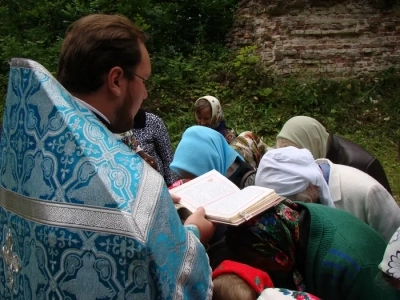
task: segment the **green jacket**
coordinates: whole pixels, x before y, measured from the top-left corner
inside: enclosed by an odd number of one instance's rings
[[[383,299],[387,300],[394,299],[400,299],[400,291],[391,288],[386,284],[380,284],[378,265],[382,259],[386,246],[385,242],[376,231],[347,212],[317,204],[306,204],[296,202],[306,207],[310,213],[310,228],[308,240],[305,274],[305,282],[308,292],[315,294],[325,300],[334,299],[372,299],[376,300]]]

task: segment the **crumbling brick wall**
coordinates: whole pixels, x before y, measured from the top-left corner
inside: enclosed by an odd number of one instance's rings
[[[357,76],[400,66],[400,9],[398,5],[392,5],[388,8],[384,5],[375,5],[369,1],[319,0],[246,0],[241,3],[236,15],[234,24],[228,38],[228,43],[234,50],[249,45],[256,45],[265,67],[272,70],[277,74],[302,74],[306,71],[313,73],[320,73],[334,77],[351,76]]]

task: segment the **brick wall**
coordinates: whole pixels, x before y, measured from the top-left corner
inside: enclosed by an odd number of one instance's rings
[[[272,70],[277,74],[303,74],[305,70],[314,73],[321,73],[335,77],[359,76],[364,73],[371,73],[387,69],[393,66],[400,67],[400,8],[396,6],[389,9],[373,5],[366,1],[314,1],[309,0],[285,1],[247,0],[242,2],[236,14],[235,21],[228,38],[228,43],[234,50],[249,45],[256,45],[265,67]]]

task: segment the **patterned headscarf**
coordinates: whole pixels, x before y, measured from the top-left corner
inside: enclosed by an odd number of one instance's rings
[[[310,117],[304,116],[297,116],[290,119],[286,122],[277,136],[277,138],[283,138],[288,140],[294,143],[299,147],[309,149],[315,159],[322,158],[326,158],[327,148],[327,143],[329,135],[324,126],[316,120]]]
[[[206,100],[210,103],[211,107],[211,112],[212,114],[210,123],[210,127],[213,128],[217,128],[222,120],[223,120],[223,115],[222,108],[218,99],[212,96],[203,96],[196,100],[195,104],[195,106],[197,102],[202,99]]]
[[[230,146],[222,135],[216,131],[210,128],[202,126],[191,126],[183,133],[182,138],[177,147],[175,152],[173,161],[170,165],[171,170],[177,173],[182,170],[192,174],[196,176],[200,176],[214,169],[226,177],[228,168],[230,167],[237,157],[242,159],[240,155],[234,150]]]
[[[238,240],[242,243],[246,244],[253,249],[265,257],[288,269],[292,270],[294,283],[299,291],[305,291],[305,286],[303,277],[295,267],[296,263],[295,258],[295,244],[300,238],[298,205],[287,199],[284,201],[253,218],[246,223],[230,231],[229,234],[233,233],[234,239]]]
[[[320,203],[331,207],[335,207],[329,191],[329,187],[323,176],[321,169],[315,161],[309,150],[305,149],[300,149],[291,146],[283,148],[273,149],[269,151],[263,156],[256,174],[255,185],[274,189],[276,193],[282,196],[289,197],[306,190],[310,183],[318,187]]]
[[[386,248],[382,261],[379,265],[379,269],[383,272],[392,277],[396,279],[400,279],[400,228],[398,228],[390,240]]]
[[[230,143],[231,147],[239,153],[241,154],[245,161],[255,168],[257,168],[262,157],[268,150],[268,146],[256,135],[250,131],[243,132]]]

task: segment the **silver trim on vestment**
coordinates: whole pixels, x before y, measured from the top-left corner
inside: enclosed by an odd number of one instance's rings
[[[119,210],[73,204],[59,203],[51,201],[33,199],[7,190],[0,186],[0,204],[3,208],[16,214],[26,219],[36,222],[49,225],[70,228],[77,228],[92,231],[97,231],[118,234],[136,237],[139,235],[131,214]]]
[[[142,242],[146,243],[149,229],[155,215],[155,210],[159,201],[155,201],[155,199],[159,199],[161,195],[162,190],[162,186],[164,183],[164,179],[159,173],[146,163],[143,163],[143,171],[141,175],[136,200],[132,209],[132,216],[135,221],[137,226],[141,233],[142,238]]]

